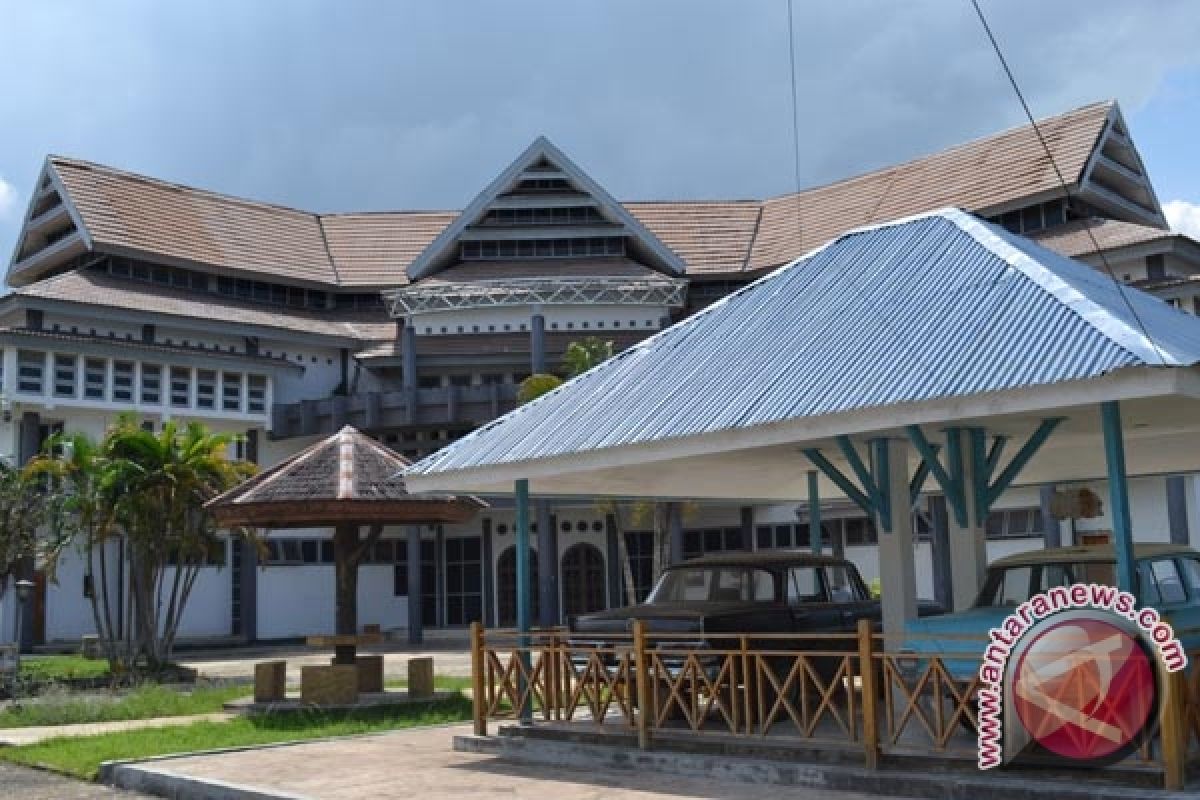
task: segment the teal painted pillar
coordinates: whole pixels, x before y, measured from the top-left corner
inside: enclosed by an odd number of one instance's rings
[[[821,555],[823,548],[822,524],[818,478],[819,474],[816,470],[808,470],[807,475],[809,535],[811,549],[814,554]]]
[[[1135,573],[1132,534],[1120,408],[1117,401],[1102,402],[1101,408],[1113,535],[1116,558],[1118,588],[1132,592],[1134,588],[1134,577]]]
[[[529,568],[530,556],[529,530],[530,525],[528,480],[520,479],[515,482],[516,528],[516,613],[518,630],[523,633],[529,632],[531,621],[531,592]]]
[[[525,685],[524,675],[529,672],[531,659],[529,650],[530,642],[529,635],[531,618],[530,551],[529,537],[530,529],[529,496],[529,487],[527,478],[515,481],[516,530],[516,605],[517,627],[520,634],[518,642],[519,656],[525,667],[524,674],[518,677],[518,692],[524,695]],[[519,710],[518,718],[522,724],[530,723],[532,719],[532,706],[527,700]]]

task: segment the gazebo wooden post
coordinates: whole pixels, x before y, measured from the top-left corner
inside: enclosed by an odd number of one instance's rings
[[[353,523],[344,523],[336,526],[334,536],[335,578],[335,634],[354,636],[357,632],[357,595],[358,551],[360,536],[360,526]],[[352,644],[340,645],[335,646],[334,664],[351,665],[356,663],[356,646]]]

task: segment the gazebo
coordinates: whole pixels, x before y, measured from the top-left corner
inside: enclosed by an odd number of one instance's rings
[[[274,530],[294,528],[334,527],[335,593],[335,664],[354,664],[357,629],[357,574],[360,561],[388,525],[408,525],[407,558],[409,596],[408,611],[409,643],[421,643],[420,525],[464,523],[487,505],[475,497],[440,494],[410,494],[400,473],[411,464],[405,458],[348,425],[334,435],[320,441],[208,502],[206,506],[223,526]]]

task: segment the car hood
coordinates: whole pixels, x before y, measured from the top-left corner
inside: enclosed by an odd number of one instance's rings
[[[642,604],[582,615],[572,621],[572,628],[581,631],[605,629],[610,631],[626,629],[629,622],[640,620],[660,624],[652,626],[659,629],[699,630],[703,620],[715,617],[742,613],[773,606],[769,604],[756,603],[690,602],[685,604],[673,603]]]
[[[905,628],[905,649],[920,652],[970,651],[981,656],[988,631],[1001,625],[1005,618],[1011,613],[1011,609],[1002,607],[978,607],[959,612],[926,617],[908,621]]]

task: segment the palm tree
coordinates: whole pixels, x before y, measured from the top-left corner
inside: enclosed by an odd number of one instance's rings
[[[103,443],[107,464],[103,472],[105,484],[114,501],[116,520],[127,539],[131,581],[130,588],[139,651],[153,671],[168,663],[184,609],[201,568],[223,544],[212,515],[203,509],[203,503],[251,475],[254,466],[230,460],[226,454],[233,438],[230,434],[214,433],[198,423],[190,423],[181,429],[172,422],[165,423],[161,431],[154,434],[127,420],[110,430]]]

